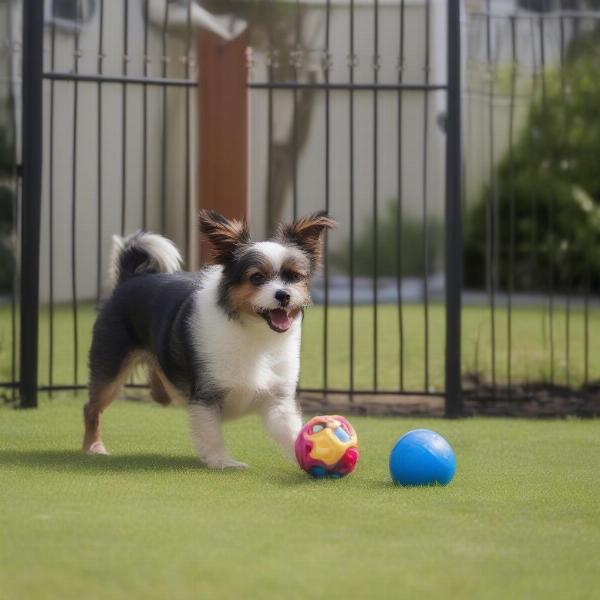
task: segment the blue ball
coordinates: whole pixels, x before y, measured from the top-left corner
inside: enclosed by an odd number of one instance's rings
[[[390,456],[389,465],[391,477],[396,484],[407,486],[419,486],[439,484],[446,485],[452,480],[456,470],[455,456],[452,448],[446,440],[436,432],[426,429],[417,429],[408,432],[399,439],[392,450]]]

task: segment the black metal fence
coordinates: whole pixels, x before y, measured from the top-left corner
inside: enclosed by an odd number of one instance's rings
[[[359,407],[372,398],[401,405],[409,397],[442,397],[449,417],[464,413],[463,398],[513,402],[540,394],[593,398],[600,372],[598,281],[600,236],[600,194],[588,156],[592,156],[599,122],[592,109],[595,90],[586,87],[597,51],[598,12],[549,11],[494,15],[483,1],[479,12],[461,13],[459,2],[359,3],[350,0],[345,4],[264,3],[258,7],[230,1],[214,7],[244,15],[250,25],[249,87],[251,96],[251,225],[259,235],[268,234],[276,222],[323,207],[341,222],[328,239],[323,274],[314,287],[315,307],[306,314],[300,392],[345,398]],[[20,289],[4,309],[2,345],[10,335],[10,367],[2,369],[3,388],[19,390],[23,406],[36,404],[36,392],[85,388],[84,356],[102,284],[111,234],[146,227],[175,237],[189,258],[194,255],[193,212],[196,65],[193,56],[192,2],[165,2],[162,15],[149,15],[147,0],[118,4],[73,2],[77,8],[69,25],[51,13],[44,32],[44,17],[37,2],[24,2],[23,99],[20,217],[13,223],[21,244]],[[178,31],[171,28],[172,11],[180,10]]]
[[[486,10],[469,14],[467,70],[465,169],[465,287],[463,317],[476,302],[482,306],[480,340],[473,342],[475,328],[463,332],[463,343],[481,343],[480,362],[462,365],[468,377],[466,388],[480,399],[538,399],[538,408],[545,403],[565,403],[571,412],[597,413],[600,364],[598,357],[598,300],[600,265],[597,251],[600,233],[595,221],[600,200],[600,193],[590,160],[595,151],[599,121],[592,107],[600,92],[594,73],[600,53],[600,13],[588,10],[588,3],[570,3],[568,11],[547,2],[539,4],[537,12],[522,11],[501,15]],[[468,290],[483,289],[484,295],[469,294]]]
[[[195,90],[195,56],[192,41],[191,2],[184,6],[166,3],[160,15],[152,15],[149,1],[131,2],[23,3],[22,57],[20,43],[9,47],[17,63],[22,58],[22,83],[14,76],[13,85],[23,93],[20,216],[15,212],[14,226],[20,243],[20,268],[16,268],[10,313],[6,321],[11,323],[10,381],[1,382],[4,388],[19,389],[22,406],[36,406],[37,391],[75,390],[86,388],[85,360],[95,305],[102,296],[112,234],[123,234],[142,227],[176,237],[186,259],[192,257],[192,145]],[[18,3],[12,3],[12,17],[17,21]],[[178,19],[176,33],[171,32],[173,20]]]
[[[281,218],[290,218],[322,207],[340,221],[339,230],[329,235],[322,280],[315,291],[321,306],[306,317],[304,364],[300,392],[341,394],[360,405],[366,396],[446,396],[446,414],[460,413],[460,156],[460,29],[458,4],[427,1],[416,7],[404,2],[336,5],[329,2],[312,9],[297,3],[270,30],[267,51],[253,53],[250,83],[253,101],[265,109],[264,117],[267,177],[258,194],[267,231]],[[438,255],[431,256],[434,243]]]

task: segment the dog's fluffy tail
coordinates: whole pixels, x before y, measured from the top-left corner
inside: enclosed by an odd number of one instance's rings
[[[161,235],[140,231],[124,238],[114,235],[109,271],[111,286],[115,287],[124,281],[134,276],[153,273],[173,273],[181,270],[182,258],[179,251],[171,241]]]

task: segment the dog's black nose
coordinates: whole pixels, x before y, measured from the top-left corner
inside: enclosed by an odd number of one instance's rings
[[[275,293],[275,297],[283,307],[287,306],[289,304],[290,298],[290,294],[287,292],[283,290],[279,290]]]

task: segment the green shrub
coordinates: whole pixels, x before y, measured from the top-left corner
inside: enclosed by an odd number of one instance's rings
[[[545,290],[552,280],[556,289],[579,288],[590,282],[593,289],[598,289],[600,270],[600,170],[598,161],[600,156],[600,79],[597,75],[600,58],[600,34],[594,33],[576,38],[569,46],[563,71],[552,70],[544,73],[545,97],[540,94],[532,101],[525,126],[518,134],[511,154],[507,152],[497,167],[496,182],[498,261],[498,286],[507,287],[510,278],[511,204],[514,208],[514,283],[517,290]],[[469,287],[485,286],[487,226],[494,190],[488,185],[483,191],[479,201],[465,219],[465,284]]]
[[[422,276],[424,271],[424,260],[425,250],[424,246],[423,223],[417,220],[404,218],[402,223],[400,248],[398,248],[397,209],[397,200],[390,200],[378,220],[377,235],[377,276],[394,277],[398,275],[398,250],[400,254],[400,260],[402,267],[402,276]],[[354,247],[354,275],[359,276],[372,276],[374,272],[374,218],[363,220],[362,225],[355,238]],[[443,234],[441,224],[438,220],[430,219],[428,225],[428,242],[429,274],[439,270],[443,243]],[[350,273],[350,261],[349,240],[346,240],[331,253],[330,264],[339,271],[346,274]]]

